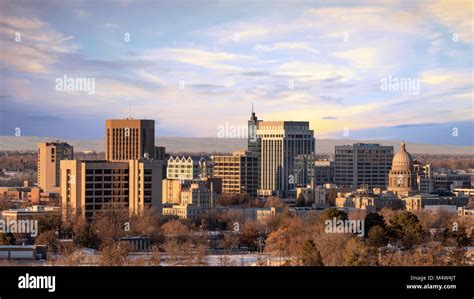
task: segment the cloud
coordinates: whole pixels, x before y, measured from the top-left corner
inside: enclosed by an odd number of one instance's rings
[[[376,48],[363,47],[365,48],[359,48],[351,50],[343,51],[337,51],[332,54],[333,56],[344,59],[349,60],[355,67],[363,69],[370,69],[380,64],[379,54],[379,50]]]
[[[310,43],[306,42],[279,42],[277,43],[272,43],[268,45],[264,45],[260,44],[254,46],[254,50],[267,52],[283,50],[297,50],[306,51],[313,54],[320,54],[320,51],[312,47]]]
[[[438,1],[434,1],[427,5],[424,5],[424,10],[430,13],[434,20],[435,20],[441,24],[453,34],[455,33],[458,35],[461,42],[474,43],[472,27],[473,29],[473,3],[469,0],[440,0]]]
[[[205,68],[226,71],[243,71],[244,68],[231,64],[240,61],[256,60],[254,59],[256,58],[248,55],[242,55],[221,51],[211,51],[193,48],[164,48],[147,51],[145,51],[141,57],[148,60],[159,59],[164,59],[188,64]]]

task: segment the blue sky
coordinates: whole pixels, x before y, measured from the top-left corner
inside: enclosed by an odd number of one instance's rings
[[[473,64],[472,1],[202,1],[74,1],[4,1],[0,3],[0,135],[14,135],[16,128],[21,128],[22,135],[47,136],[74,139],[102,138],[105,119],[128,117],[131,104],[133,117],[155,119],[157,136],[216,136],[221,125],[245,125],[253,102],[259,118],[266,120],[309,120],[317,138],[404,139],[409,141],[438,144],[473,145]],[[95,78],[95,95],[90,95],[82,91],[66,92],[55,90],[55,80],[64,76]],[[420,83],[417,90],[381,90],[381,81],[388,78],[410,79]],[[19,32],[22,41],[14,41]]]

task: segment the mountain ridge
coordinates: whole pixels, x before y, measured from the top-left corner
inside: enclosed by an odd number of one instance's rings
[[[247,139],[206,137],[155,137],[155,146],[166,146],[166,152],[173,153],[185,152],[190,153],[229,153],[236,150],[245,149],[247,145]],[[71,144],[77,152],[89,151],[102,152],[105,150],[104,140],[82,140],[66,139],[50,137],[22,136],[0,136],[0,151],[36,151],[38,142],[48,142],[59,140]],[[468,155],[474,155],[474,146],[436,145],[408,142],[406,142],[407,149],[410,153],[417,154],[445,154]],[[400,140],[378,140],[332,139],[316,139],[316,154],[334,154],[334,145],[350,145],[356,143],[378,143],[384,145],[394,146],[395,151],[398,151]]]

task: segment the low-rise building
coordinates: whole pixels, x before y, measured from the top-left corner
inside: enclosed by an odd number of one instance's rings
[[[458,207],[466,206],[468,200],[467,197],[445,196],[441,196],[434,194],[420,194],[416,195],[402,198],[403,203],[406,210],[412,212],[423,211],[425,206],[432,205],[454,205]]]
[[[2,211],[2,219],[17,220],[34,220],[46,216],[60,215],[60,207],[52,206],[40,206],[36,205],[31,207],[16,209],[11,209]]]
[[[210,190],[207,186],[205,181],[195,181],[186,187],[181,184],[180,199],[179,203],[166,203],[163,207],[163,215],[172,216],[176,216],[183,219],[191,218],[195,218],[206,213],[210,209],[214,208],[216,204],[216,192]]]
[[[474,220],[474,208],[460,207],[458,207],[458,210],[457,210],[459,218],[462,220],[460,221],[470,220]]]
[[[348,193],[340,193],[336,199],[336,207],[346,209],[356,209],[367,210],[371,212],[379,211],[383,208],[399,209],[402,208],[402,201],[396,196],[391,192],[384,192],[380,194],[375,194],[372,190],[368,189],[357,189],[357,191]]]

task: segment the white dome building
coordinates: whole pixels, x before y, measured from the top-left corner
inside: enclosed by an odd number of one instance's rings
[[[406,150],[404,141],[400,144],[400,149],[395,155],[392,162],[392,166],[391,170],[389,174],[389,185],[388,190],[396,193],[400,195],[401,194],[410,195],[408,194],[417,190],[416,185],[416,175],[414,169],[413,158]]]

